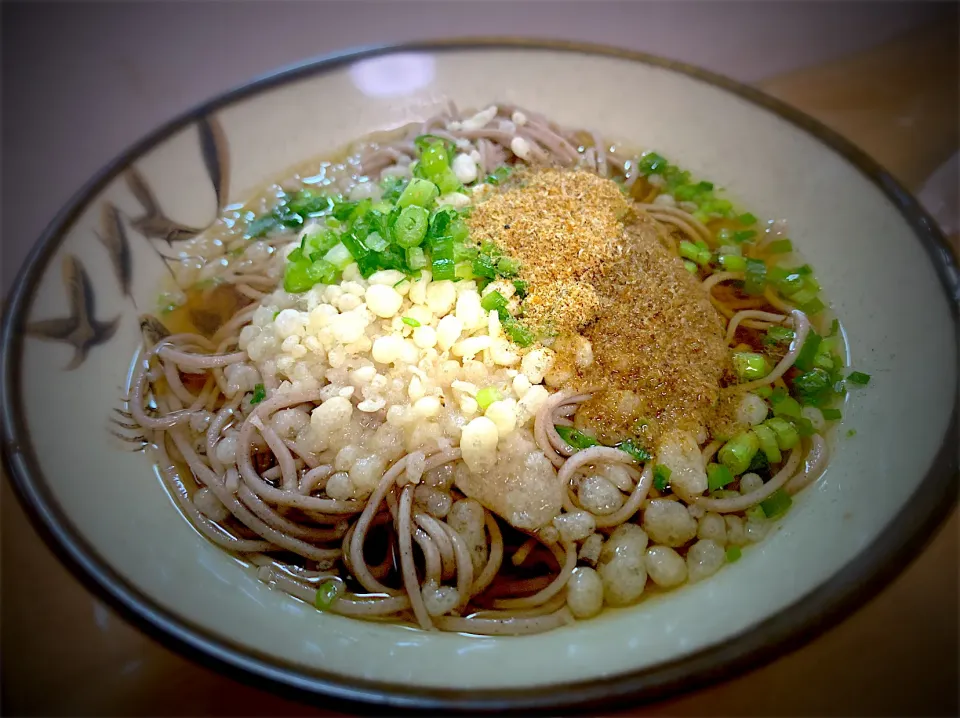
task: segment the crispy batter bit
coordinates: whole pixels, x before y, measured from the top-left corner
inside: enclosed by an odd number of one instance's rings
[[[470,218],[471,236],[482,242],[494,241],[522,263],[524,279],[529,283],[528,296],[523,306],[525,323],[557,332],[574,331],[596,318],[602,307],[597,288],[602,286],[605,267],[622,252],[622,218],[630,207],[616,183],[586,171],[544,169],[534,172],[518,172],[508,187],[477,204]]]

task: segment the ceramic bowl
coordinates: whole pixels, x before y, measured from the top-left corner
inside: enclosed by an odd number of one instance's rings
[[[423,709],[526,710],[663,694],[730,674],[796,646],[870,597],[914,556],[957,498],[957,270],[936,228],[914,200],[871,160],[819,124],[767,96],[704,71],[636,53],[556,43],[481,40],[366,50],[312,62],[253,82],[190,111],[153,133],[107,166],[70,202],[41,238],[13,290],[3,328],[2,398],[4,454],[10,476],[35,523],[61,555],[94,589],[145,630],[202,660],[283,691]],[[851,362],[874,380],[848,400],[827,475],[800,495],[773,535],[712,578],[664,597],[541,635],[515,638],[480,638],[357,621],[323,613],[263,584],[248,569],[193,531],[165,492],[144,454],[126,450],[107,430],[140,336],[138,314],[156,303],[168,238],[206,227],[220,209],[302,160],[336,150],[357,136],[428,117],[449,99],[466,108],[502,101],[528,106],[568,126],[586,126],[635,146],[656,148],[767,216],[789,219],[793,239],[814,267],[845,328]]]

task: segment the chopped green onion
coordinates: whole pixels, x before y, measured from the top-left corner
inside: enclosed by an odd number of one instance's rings
[[[452,169],[448,167],[444,172],[432,178],[439,190],[441,194],[446,194],[462,190],[463,186]]]
[[[482,410],[486,410],[490,404],[503,398],[501,392],[495,387],[490,386],[482,388],[478,391],[475,398],[479,406]]]
[[[498,311],[507,307],[507,299],[498,291],[495,290],[490,292],[481,299],[481,307],[486,311],[496,310]]]
[[[735,478],[729,468],[724,465],[711,462],[707,465],[706,470],[708,481],[708,489],[711,491],[721,489],[733,482]]]
[[[786,397],[776,402],[772,401],[774,416],[783,416],[795,419],[801,417],[801,408],[799,402],[795,399],[791,397]]]
[[[563,440],[570,446],[578,450],[586,449],[591,447],[600,446],[600,443],[593,437],[572,427],[566,426],[555,426],[554,428]]]
[[[419,160],[419,168],[421,173],[428,179],[432,181],[446,172],[449,168],[451,159],[441,141],[437,142],[431,143],[422,150]]]
[[[679,247],[679,253],[681,257],[691,261],[696,262],[700,255],[700,248],[698,247],[692,242],[688,240],[681,240]]]
[[[492,257],[487,253],[481,252],[473,261],[473,270],[475,275],[494,280],[497,276],[496,263]]]
[[[339,234],[333,229],[326,227],[316,227],[306,233],[301,241],[300,250],[300,256],[306,256],[312,259],[322,258],[324,254],[339,243]],[[289,261],[296,261],[292,254],[287,256]]]
[[[698,266],[695,262],[684,259],[683,262],[685,268],[692,274],[696,274],[698,270]]]
[[[453,247],[454,258],[456,262],[466,261],[471,262],[476,259],[480,251],[475,247],[465,245],[461,242],[454,240]]]
[[[846,380],[854,384],[863,386],[868,384],[871,378],[870,375],[859,371],[855,371],[848,375]]]
[[[335,203],[332,214],[337,220],[344,221],[351,223],[361,219],[372,207],[372,200],[368,198],[363,200],[353,201],[347,201]]]
[[[383,191],[381,198],[383,202],[395,203],[401,194],[407,182],[404,178],[393,176],[388,176],[381,180],[380,185]]]
[[[857,433],[856,429],[852,428],[847,431],[847,436],[850,437],[854,437]]]
[[[658,174],[662,172],[666,168],[668,164],[666,159],[660,155],[654,152],[649,152],[640,158],[637,166],[639,171],[645,175]]]
[[[727,442],[718,452],[718,460],[735,475],[741,474],[748,469],[751,459],[759,450],[759,440],[753,432],[748,431],[740,434]]]
[[[303,224],[303,217],[299,214],[293,211],[284,203],[274,209],[273,214],[279,224],[285,227],[292,228],[300,228]]]
[[[779,388],[773,389],[769,397],[772,404],[776,404],[788,397],[788,392],[783,387],[777,387]]]
[[[467,261],[455,263],[455,280],[469,280],[474,279],[475,276],[473,272],[472,263]]]
[[[792,341],[795,335],[794,330],[781,326],[772,326],[767,330],[763,339],[764,344],[769,346],[774,345],[787,344]]]
[[[412,205],[403,209],[397,217],[391,229],[391,234],[395,242],[402,247],[408,248],[420,245],[424,239],[428,230],[429,212],[421,206]]]
[[[816,293],[821,291],[822,287],[812,274],[804,275],[804,288]],[[809,265],[804,265],[805,268]]]
[[[323,582],[318,586],[315,597],[315,607],[320,610],[326,610],[330,608],[338,597],[341,591],[341,582],[331,579]]]
[[[671,469],[667,466],[662,464],[658,464],[654,467],[653,478],[653,485],[661,493],[665,492],[669,487],[669,480],[672,473]]]
[[[754,295],[759,295],[763,293],[766,283],[767,269],[766,265],[762,260],[754,259],[747,259],[746,264],[744,290],[747,294]]]
[[[340,243],[328,251],[324,256],[323,259],[328,262],[341,271],[353,262],[353,258],[347,247]]]
[[[800,437],[808,437],[814,435],[816,432],[811,421],[803,416],[798,418],[793,418],[792,420]]]
[[[508,257],[501,257],[498,261],[496,266],[498,274],[505,277],[511,277],[517,274],[520,268],[520,264],[518,260]]]
[[[528,282],[521,280],[514,280],[513,285],[516,291],[518,298],[522,300],[527,296],[528,290]]]
[[[833,408],[825,408],[821,410],[824,419],[828,421],[838,421],[842,419],[842,414],[841,410]]]
[[[555,430],[565,443],[578,450],[586,449],[591,447],[600,446],[600,444],[595,438],[572,427],[564,426],[554,426]],[[479,392],[478,394],[478,404],[479,402]]]
[[[310,189],[304,188],[296,193],[288,202],[290,210],[304,217],[315,217],[323,215],[330,212],[333,208],[334,204],[334,200],[329,196],[317,194]]]
[[[298,257],[295,261],[289,263],[284,271],[283,278],[283,286],[284,290],[292,294],[308,291],[315,283],[310,275],[310,260],[304,261]]]
[[[383,252],[388,247],[389,243],[379,232],[374,231],[367,235],[364,241],[366,245],[371,251],[379,253]]]
[[[738,230],[733,233],[732,237],[733,241],[739,244],[753,239],[757,233],[755,230]]]
[[[637,444],[631,439],[626,439],[615,446],[619,449],[627,453],[640,463],[648,462],[653,458],[651,453],[641,446]]]
[[[502,165],[494,170],[491,174],[489,174],[483,182],[497,186],[504,181],[512,173],[512,167],[506,165]]]
[[[256,405],[265,400],[266,396],[266,390],[264,384],[259,383],[255,385],[253,394],[251,400],[251,405]]]
[[[773,392],[772,388],[769,386],[760,386],[753,390],[753,393],[762,398],[767,399],[771,397]]]
[[[729,254],[739,256],[743,256],[743,249],[738,245],[727,243],[721,243],[721,246],[717,250],[717,254],[720,255]]]
[[[802,289],[804,285],[804,281],[803,276],[796,272],[788,270],[782,267],[776,266],[770,269],[768,278],[784,296],[791,296]]]
[[[759,504],[766,518],[775,518],[782,515],[789,509],[792,504],[792,500],[789,494],[782,488],[776,491]]]
[[[751,460],[747,470],[753,472],[765,471],[769,469],[769,462],[763,452],[758,451]]]
[[[796,303],[797,305],[802,306],[812,303],[817,297],[817,290],[807,286],[804,280],[804,286],[799,290],[792,293],[790,297],[792,302]]]
[[[452,155],[456,149],[454,143],[449,140],[443,138],[436,135],[427,134],[415,136],[414,143],[420,157],[429,147],[438,146],[446,151],[448,155]]]
[[[822,338],[821,336],[811,329],[799,353],[795,362],[795,366],[802,371],[808,371],[814,367],[814,358],[816,357]]]
[[[776,438],[778,448],[783,451],[795,448],[799,442],[799,434],[795,427],[788,421],[780,417],[772,417],[764,422],[764,426],[773,431]]]
[[[268,214],[255,219],[247,225],[247,229],[244,236],[249,239],[254,239],[262,237],[278,227],[279,223],[276,217],[272,214]]]
[[[700,202],[700,213],[710,216],[717,216],[724,217],[729,215],[732,210],[732,203],[728,200],[708,196]]]
[[[434,280],[453,280],[456,276],[456,268],[453,259],[439,256],[435,253],[431,263],[431,271]]]
[[[302,259],[288,264],[285,271],[283,286],[285,291],[292,293],[299,293],[307,291],[317,283],[331,284],[335,281],[338,272],[336,267],[322,258],[312,262]]]
[[[740,381],[744,382],[762,378],[768,374],[770,370],[767,360],[762,354],[751,352],[738,352],[733,355],[733,363],[734,369]]]
[[[735,545],[727,546],[725,553],[727,563],[733,563],[740,559],[742,555],[742,551],[740,547]]]
[[[823,311],[826,307],[825,303],[818,297],[813,297],[815,298],[800,305],[800,309],[810,316],[816,315]]]
[[[420,247],[411,247],[406,250],[406,259],[408,267],[412,270],[415,271],[425,268],[427,265],[427,259],[424,250]]]
[[[416,318],[409,317],[403,316],[405,317],[401,317],[401,321],[405,324],[411,327],[416,328],[421,326],[421,324]]]
[[[515,320],[503,321],[503,329],[513,343],[521,347],[526,347],[531,345],[535,340],[533,333],[521,324]]]
[[[753,214],[748,212],[748,213],[741,214],[738,218],[739,223],[746,226],[756,224],[757,218]]]
[[[447,238],[452,239],[452,231],[453,225],[460,219],[456,210],[448,206],[435,208],[431,214],[427,236],[428,243],[432,246],[436,241]]]
[[[793,251],[792,241],[789,239],[780,239],[772,242],[767,246],[768,252],[775,254],[789,253]]]
[[[754,426],[752,430],[756,435],[759,441],[760,449],[765,455],[770,463],[779,463],[782,459],[782,455],[779,448],[777,436],[773,430],[768,426],[762,424]]]
[[[747,260],[742,256],[734,254],[721,254],[719,257],[719,262],[724,269],[728,271],[744,271],[747,266]]]
[[[396,203],[398,207],[404,208],[410,206],[428,207],[439,194],[439,188],[432,182],[428,180],[419,178],[413,178],[398,199]]]
[[[792,381],[792,387],[802,398],[812,398],[820,396],[825,392],[831,389],[832,385],[831,378],[828,372],[821,368],[814,368],[814,369],[796,376]]]

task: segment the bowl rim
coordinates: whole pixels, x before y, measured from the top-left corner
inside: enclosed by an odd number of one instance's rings
[[[378,45],[345,50],[297,63],[250,80],[175,116],[118,155],[91,178],[56,215],[35,244],[9,294],[0,337],[0,419],[3,463],[18,499],[39,534],[67,568],[94,594],[149,636],[190,659],[246,683],[312,703],[323,697],[325,707],[356,711],[372,705],[402,711],[538,712],[609,707],[631,701],[651,701],[711,684],[758,667],[810,641],[872,598],[907,566],[932,537],[958,501],[958,455],[950,439],[960,431],[960,390],[956,398],[945,435],[929,470],[892,527],[884,532],[836,573],[785,608],[727,640],[666,663],[601,679],[529,688],[459,690],[411,687],[305,669],[238,647],[154,603],[106,563],[75,528],[47,488],[24,422],[19,385],[25,312],[47,264],[64,239],[66,231],[91,200],[131,162],[199,118],[252,95],[372,57],[397,53],[518,50],[565,52],[612,57],[670,70],[718,87],[792,123],[847,160],[883,192],[908,223],[933,264],[947,298],[960,351],[960,268],[936,223],[905,188],[865,152],[812,117],[755,88],[696,66],[642,52],[573,41],[484,36]]]

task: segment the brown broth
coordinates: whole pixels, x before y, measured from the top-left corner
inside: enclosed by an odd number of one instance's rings
[[[185,291],[186,300],[182,304],[163,314],[160,319],[171,333],[197,333],[209,339],[224,324],[239,311],[252,303],[251,299],[237,290],[234,285],[221,283],[210,286],[197,285]]]

